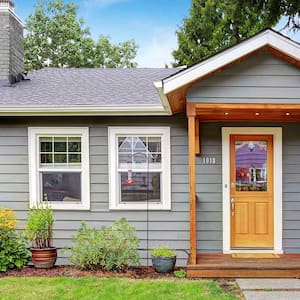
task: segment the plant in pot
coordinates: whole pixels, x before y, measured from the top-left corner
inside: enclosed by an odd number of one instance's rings
[[[49,268],[53,267],[56,261],[57,257],[57,249],[54,247],[52,247],[53,227],[54,220],[53,216],[53,212],[49,205],[47,204],[34,207],[29,210],[28,219],[25,231],[25,235],[32,245],[30,249],[32,254],[32,262],[36,268]]]
[[[175,266],[176,260],[176,251],[173,250],[166,246],[160,246],[162,247],[155,248],[151,251],[152,259],[152,263],[153,267],[157,272],[162,273],[169,273],[173,271]]]

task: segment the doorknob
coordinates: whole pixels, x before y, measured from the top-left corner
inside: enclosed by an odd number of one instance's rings
[[[231,215],[234,216],[235,214],[235,202],[234,198],[231,198],[230,203],[231,201]]]

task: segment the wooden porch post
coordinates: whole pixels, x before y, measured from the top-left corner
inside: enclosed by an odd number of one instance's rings
[[[190,204],[190,259],[189,263],[193,265],[196,264],[197,247],[196,242],[197,239],[196,234],[197,234],[196,227],[196,195],[195,182],[196,184],[195,177],[195,159],[196,151],[198,152],[196,148],[196,144],[197,144],[195,140],[196,136],[196,123],[198,123],[196,120],[196,110],[194,104],[187,104],[188,128],[189,152],[189,182]]]

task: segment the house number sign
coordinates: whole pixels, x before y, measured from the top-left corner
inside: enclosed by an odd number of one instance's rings
[[[217,164],[216,163],[216,158],[214,157],[201,157],[200,160],[201,163],[207,165]]]

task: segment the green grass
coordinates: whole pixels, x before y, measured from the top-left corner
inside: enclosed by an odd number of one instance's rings
[[[71,299],[90,300],[96,299],[107,300],[115,299],[126,300],[175,300],[187,299],[192,300],[200,299],[215,300],[217,299],[228,300],[238,299],[234,296],[226,293],[212,281],[205,281],[197,280],[193,281],[185,280],[138,280],[111,278],[97,278],[93,277],[71,278],[62,277],[50,278],[29,277],[25,278],[21,277],[8,277],[0,279],[0,300],[30,300],[34,299],[45,300],[73,300]]]

